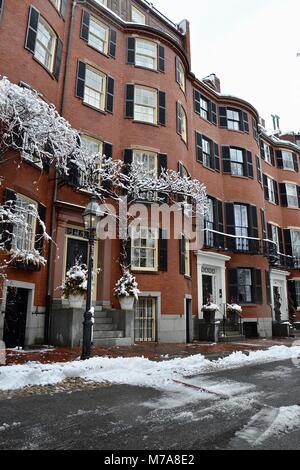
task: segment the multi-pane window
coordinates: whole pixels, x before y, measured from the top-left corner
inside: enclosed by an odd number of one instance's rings
[[[103,24],[93,17],[91,15],[90,20],[89,33],[88,40],[88,44],[103,53],[107,55],[108,49],[109,28]]]
[[[157,44],[153,42],[146,40],[140,39],[136,39],[135,44],[136,49],[135,50],[135,65],[147,68],[154,70],[157,70]]]
[[[136,270],[149,271],[157,271],[158,267],[158,233],[156,229],[149,228],[143,227],[139,227],[131,233],[132,238],[131,259],[131,263],[132,269]]]
[[[103,110],[105,109],[105,103],[106,81],[106,75],[97,70],[90,67],[91,66],[86,66],[86,71],[84,93],[84,102],[98,109]]]
[[[97,169],[100,167],[101,163],[101,158],[103,145],[101,141],[98,140],[85,135],[82,135],[80,139],[81,139],[81,144],[84,150],[86,151],[91,155],[99,155],[99,161],[97,165]],[[86,185],[86,178],[91,179],[92,179],[92,175],[89,175],[81,174],[80,179],[80,186],[84,188]],[[100,179],[98,176],[98,180],[100,184]]]
[[[297,308],[299,308],[300,306],[300,281],[295,281],[295,286],[296,300]]]
[[[280,251],[280,249],[279,234],[278,227],[272,224],[271,225],[271,239],[276,245],[277,253],[281,252]]]
[[[179,102],[177,108],[178,113],[178,117],[177,115],[178,121],[178,131],[185,143],[186,141],[187,143],[187,117],[185,111],[183,107]]]
[[[135,342],[156,342],[156,331],[157,309],[157,299],[150,297],[143,298],[139,297],[135,307]]]
[[[292,152],[286,151],[282,151],[283,168],[287,170],[294,170],[294,161]]]
[[[298,202],[298,197],[297,186],[293,184],[287,183],[286,184],[286,189],[287,197],[288,207],[298,208],[299,207]]]
[[[132,22],[140,24],[146,24],[146,18],[144,14],[138,9],[134,6],[132,6],[131,12],[131,16]]]
[[[271,157],[270,146],[265,142],[263,143],[265,156],[265,161],[270,164],[272,163]]]
[[[275,187],[274,186],[275,183],[273,179],[269,177],[267,177],[267,181],[268,195],[269,201],[276,203]]]
[[[293,255],[295,257],[299,260],[300,260],[300,230],[291,230],[291,239]]]
[[[234,204],[235,224],[235,235],[239,238],[236,238],[236,251],[249,251],[249,239],[243,237],[249,237],[248,211],[248,207],[246,205]]]
[[[211,160],[212,150],[211,145],[212,147],[212,142],[202,137],[202,141],[203,159],[203,165],[209,168],[211,167]]]
[[[56,41],[56,35],[52,29],[44,19],[40,15],[38,24],[34,56],[37,60],[41,63],[51,72],[53,71],[54,57],[55,53]]]
[[[181,89],[185,92],[185,69],[183,64],[181,60],[177,56],[176,64],[176,68],[177,68],[176,72],[176,76],[178,84],[179,84]]]
[[[240,130],[240,113],[237,111],[229,109],[227,109],[227,117],[228,129],[235,130]]]
[[[244,155],[243,150],[234,148],[230,148],[231,171],[231,174],[234,175],[239,176],[243,176],[244,174]]]
[[[213,247],[214,245],[214,234],[212,231],[214,228],[214,206],[213,199],[209,198],[208,197],[208,202],[207,211],[205,219],[206,235],[206,246],[209,247]]]
[[[16,216],[20,215],[20,222],[13,225],[12,250],[21,250],[30,251],[34,248],[35,244],[36,221],[36,217],[34,215],[34,209],[38,210],[37,209],[37,203],[26,197],[20,194],[16,194],[16,202],[14,208],[14,212]]]
[[[157,165],[158,161],[157,154],[152,152],[140,150],[134,150],[133,153],[133,164],[137,164],[142,166],[145,171],[150,175],[157,175],[157,170],[158,172]]]
[[[207,120],[208,120],[208,101],[201,97],[200,100],[200,113],[201,117]]]
[[[157,91],[154,89],[139,86],[135,86],[134,97],[134,119],[140,121],[155,124],[157,124]]]
[[[251,269],[238,269],[238,295],[239,299],[238,299],[241,304],[251,303],[252,301],[252,280]]]

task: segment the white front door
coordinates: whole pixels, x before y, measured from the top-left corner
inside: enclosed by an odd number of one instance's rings
[[[276,321],[276,310],[280,308],[281,316],[281,320],[285,321],[289,319],[288,304],[287,283],[287,279],[288,273],[279,271],[272,271],[271,274],[271,285],[272,307],[272,312],[273,320]]]

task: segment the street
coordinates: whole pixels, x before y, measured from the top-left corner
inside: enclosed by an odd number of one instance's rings
[[[125,385],[101,386],[80,391],[58,393],[51,396],[46,394],[11,398],[1,398],[0,403],[0,449],[91,449],[114,450],[182,450],[225,449],[300,449],[300,370],[291,360],[282,361],[206,373],[186,378],[183,383],[177,383],[167,391]]]

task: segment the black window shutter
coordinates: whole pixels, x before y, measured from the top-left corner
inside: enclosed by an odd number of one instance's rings
[[[275,204],[278,205],[279,205],[279,195],[278,184],[274,179],[273,182],[274,187],[275,199]]]
[[[124,173],[128,175],[129,173],[131,163],[132,165],[133,159],[133,150],[131,149],[125,149],[124,152],[124,163],[125,167],[124,169]]]
[[[116,58],[117,37],[117,32],[113,29],[110,28],[109,35],[109,54],[112,58]]]
[[[297,190],[298,200],[298,205],[300,209],[300,186],[297,186]]]
[[[216,143],[212,142],[212,146],[214,150],[214,167],[216,171],[220,172],[220,162],[219,149],[219,145]]]
[[[290,300],[293,305],[293,306],[296,310],[300,305],[298,305],[297,300],[296,289],[296,285],[295,281],[288,281],[288,293]]]
[[[283,232],[282,228],[278,227],[278,231],[279,245],[279,250],[281,254],[284,254],[284,249],[283,236]]]
[[[267,302],[268,305],[271,305],[272,302],[271,297],[271,288],[270,273],[269,271],[265,271],[266,283]]]
[[[61,11],[60,9],[61,14],[63,17],[64,18],[66,17],[67,9],[67,0],[62,0],[61,3]]]
[[[217,125],[217,107],[215,103],[213,102],[211,102],[211,116],[212,120],[211,118],[213,124],[216,125]]]
[[[294,153],[293,153],[294,169],[297,172],[299,172],[299,168],[298,159],[297,155]]]
[[[230,151],[230,147],[228,146],[222,146],[222,155],[223,169],[223,173],[227,173],[231,174],[231,168]]]
[[[207,111],[208,121],[211,122],[212,122],[212,105],[211,101],[206,102],[208,103]]]
[[[185,238],[183,235],[179,241],[179,262],[180,274],[185,274]]]
[[[253,164],[252,153],[250,151],[246,151],[247,161],[247,173],[249,178],[253,178],[254,176],[253,168]]]
[[[263,175],[263,179],[264,191],[265,200],[268,201],[269,201],[269,194],[268,183],[268,179],[266,175]]]
[[[234,268],[231,268],[227,270],[228,288],[228,299],[229,303],[238,303],[239,301],[238,288],[238,269]]]
[[[37,221],[36,233],[35,238],[35,249],[43,256],[44,241],[43,232],[44,234],[41,224]],[[45,223],[46,221],[46,208],[43,204],[39,203],[38,206],[38,214],[40,218],[41,222]]]
[[[2,225],[2,233],[0,233],[0,243],[4,243],[4,248],[9,251],[11,248],[12,244],[12,240],[13,224],[8,222]],[[4,203],[10,208],[11,212],[14,212],[14,206],[16,199],[16,194],[13,190],[6,188],[4,194]]]
[[[239,111],[239,130],[244,132],[244,127],[243,112],[241,111]]]
[[[90,14],[87,10],[83,10],[82,12],[81,31],[81,38],[85,40],[86,41],[88,41],[89,37],[90,21]]]
[[[197,162],[202,163],[203,163],[203,158],[202,141],[202,136],[199,132],[195,131],[196,149],[196,158]]]
[[[277,165],[279,168],[283,168],[283,162],[282,151],[278,150],[276,152],[276,157]]]
[[[262,234],[263,240],[265,240],[267,239],[266,222],[265,210],[263,209],[261,209],[261,220],[262,230]]]
[[[132,84],[127,84],[126,87],[126,112],[125,114],[126,118],[130,118],[133,119],[134,115],[134,85]]]
[[[257,123],[256,119],[252,117],[252,122],[253,136],[256,141],[258,141],[258,130]]]
[[[267,224],[267,230],[268,236],[268,240],[272,241],[273,234],[272,229],[272,224],[268,223]]]
[[[283,207],[288,207],[288,201],[287,196],[286,185],[285,183],[281,183],[279,184],[280,192],[280,202]]]
[[[290,229],[284,229],[284,236],[285,250],[285,254],[289,256],[293,256],[293,249],[292,244],[291,233]]]
[[[215,207],[214,216],[214,228],[217,232],[224,233],[224,228],[223,207],[223,202],[219,200],[214,200],[214,209]],[[214,234],[214,246],[219,249],[224,249],[224,244],[225,242],[224,235],[216,234]]]
[[[227,108],[225,107],[219,107],[219,123],[220,127],[225,128],[229,127],[228,126],[227,119]]]
[[[236,232],[235,227],[235,220],[234,203],[227,203],[226,201],[225,205],[225,209],[226,227],[226,233],[230,235],[235,235]],[[231,237],[227,237],[227,246],[229,250],[234,251],[235,249],[236,244],[235,242],[235,238]]]
[[[61,66],[62,60],[63,46],[63,42],[57,36],[56,48],[55,61],[54,65],[53,74],[56,80],[58,81],[60,73]]]
[[[29,16],[28,28],[27,30],[25,47],[30,51],[33,53],[35,52],[36,39],[39,20],[40,14],[38,10],[37,10],[32,6],[30,7]]]
[[[131,266],[131,248],[132,244],[130,236],[125,242],[125,244],[123,240],[119,241],[121,242],[121,252],[123,256],[123,261],[126,268],[130,268]]]
[[[3,4],[3,0],[0,0],[0,18],[1,20],[2,10]]]
[[[271,164],[274,166],[275,166],[275,158],[274,149],[273,147],[269,147],[270,149]]]
[[[104,142],[103,145],[103,154],[105,157],[105,159],[111,159],[113,154],[113,148],[112,144],[108,142]],[[111,187],[111,184],[109,180],[106,180],[102,182],[102,189],[105,191],[110,191]]]
[[[253,269],[252,272],[253,280],[252,278],[253,286],[253,291],[252,302],[256,303],[257,304],[262,304],[263,299],[262,294],[262,275],[261,270],[257,269]]]
[[[112,77],[108,76],[107,77],[107,81],[106,100],[106,111],[110,113],[113,113],[114,101],[114,80]]]
[[[80,171],[76,163],[70,161],[68,165],[69,174],[68,175],[67,179],[67,183],[75,188],[78,188],[80,185]]]
[[[165,49],[163,46],[159,45],[158,48],[158,70],[163,73],[165,72]]]
[[[86,65],[84,62],[78,61],[77,72],[77,77],[76,92],[76,96],[82,98],[83,100],[84,96],[85,81],[86,69]]]
[[[182,133],[182,129],[181,112],[181,106],[179,102],[177,102],[176,105],[177,124],[177,132],[180,136]]]
[[[264,161],[265,159],[265,154],[264,143],[262,139],[260,139],[259,141],[260,147],[260,151],[261,157]]]
[[[179,85],[180,83],[180,60],[178,56],[177,55],[175,61],[176,77],[176,81]]]
[[[159,154],[158,157],[158,176],[160,176],[163,172],[167,170],[167,155],[165,154]]]
[[[244,131],[245,133],[249,133],[249,129],[248,114],[245,112],[242,113],[243,119],[243,125]]]
[[[158,123],[161,125],[165,126],[166,122],[166,93],[161,91],[159,91],[158,94]]]
[[[163,272],[167,272],[168,270],[168,236],[167,231],[163,230],[160,227],[159,231],[158,250],[158,267],[159,271]]]
[[[258,155],[256,155],[256,159],[257,173],[257,179],[261,184],[262,180],[262,176],[261,163],[260,159]]]
[[[135,38],[132,37],[128,37],[127,46],[127,63],[130,64],[135,64]]]
[[[196,113],[200,115],[201,111],[201,95],[199,91],[195,89],[194,90],[194,109]]]

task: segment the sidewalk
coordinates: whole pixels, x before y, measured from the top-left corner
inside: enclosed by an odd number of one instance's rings
[[[291,339],[266,340],[262,339],[244,340],[232,343],[220,343],[216,344],[202,343],[194,343],[189,345],[183,344],[169,344],[155,343],[139,344],[129,347],[95,347],[92,351],[92,356],[121,357],[144,357],[153,360],[157,360],[170,359],[178,357],[186,357],[191,355],[200,354],[212,359],[216,359],[238,351],[262,350],[278,345],[291,346],[297,338],[289,338]],[[80,348],[45,348],[42,349],[23,351],[14,350],[10,349],[6,350],[6,359],[5,364],[0,364],[0,366],[8,365],[23,364],[29,362],[39,362],[44,364],[62,362],[68,362],[76,360],[80,358]]]

